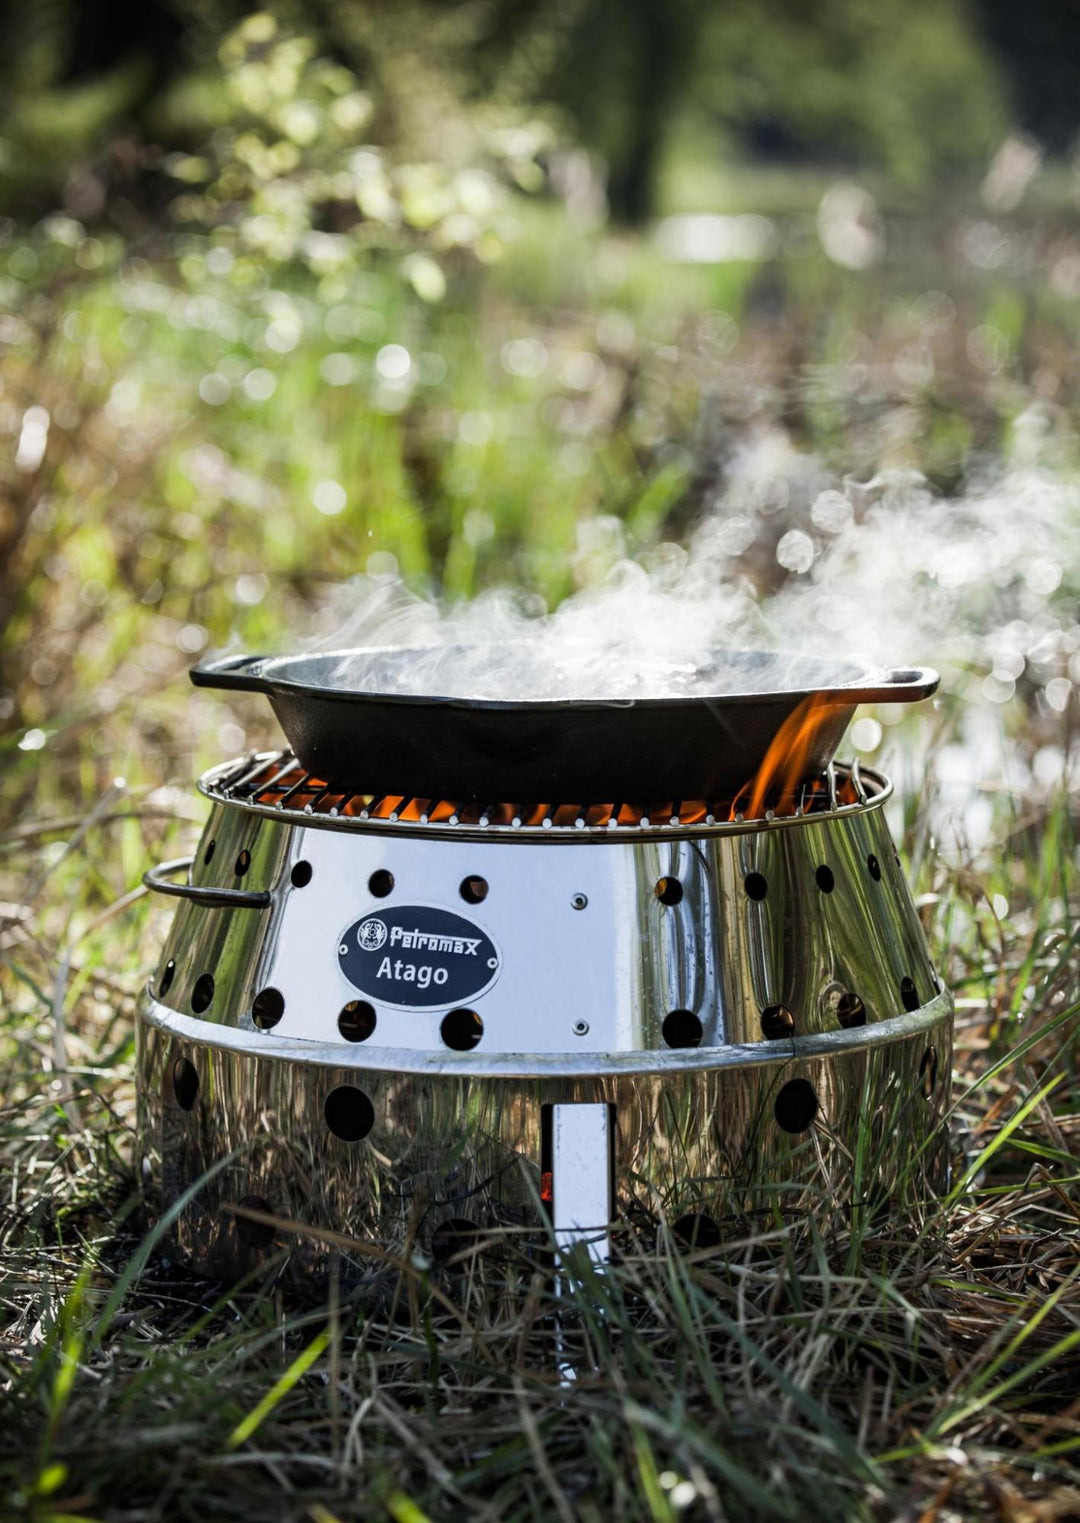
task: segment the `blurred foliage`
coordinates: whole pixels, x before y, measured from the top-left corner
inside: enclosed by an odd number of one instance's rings
[[[519,117],[534,105],[605,162],[615,215],[638,222],[654,207],[659,173],[668,157],[692,140],[697,160],[749,151],[765,156],[813,158],[889,175],[908,190],[924,190],[983,160],[1035,92],[1009,73],[1018,56],[1045,75],[1048,64],[1013,46],[995,52],[977,0],[818,0],[810,7],[787,0],[670,0],[405,0],[391,7],[366,0],[340,0],[332,7],[285,0],[270,9],[289,41],[262,39],[263,58],[240,58],[273,22],[270,14],[249,18],[222,53],[217,44],[241,9],[226,0],[151,0],[145,5],[103,0],[77,6],[55,0],[46,6],[13,6],[3,27],[0,196],[25,206],[43,184],[77,198],[69,178],[120,131],[137,147],[149,140],[167,149],[188,150],[211,127],[254,116],[295,147],[313,146],[313,125],[343,144],[370,126],[371,141],[426,162],[455,163],[478,120]],[[308,37],[320,63],[299,57]],[[67,209],[86,218],[85,197]]]
[[[460,168],[448,162],[395,162],[378,146],[356,146],[375,114],[375,105],[351,69],[318,55],[312,38],[282,33],[273,17],[262,12],[245,20],[220,46],[224,124],[211,134],[202,153],[170,156],[165,167],[175,179],[192,188],[174,199],[169,209],[176,220],[220,235],[235,230],[241,248],[274,264],[301,258],[315,274],[326,275],[349,266],[358,249],[407,248],[424,242],[438,252],[472,251],[484,260],[497,257],[501,248],[497,227],[504,183],[536,189],[544,179],[535,157],[548,143],[548,134],[536,123],[477,134],[476,153],[485,160]],[[419,296],[437,301],[445,294],[446,280],[436,261],[414,250],[404,269]]]
[[[211,230],[201,229],[183,197],[204,198],[234,160],[223,151],[222,168],[173,204],[185,219],[156,260],[130,254],[120,237],[57,213],[30,231],[9,230],[1,255],[6,352],[0,413],[5,547],[0,613],[8,617],[2,715],[12,746],[37,729],[50,747],[116,767],[113,705],[132,718],[123,770],[136,777],[161,748],[198,751],[183,767],[241,744],[214,703],[200,723],[174,728],[176,700],[190,713],[206,701],[162,691],[200,649],[233,641],[273,647],[309,628],[329,589],[363,570],[459,598],[502,583],[549,605],[602,575],[627,552],[647,557],[686,537],[703,510],[748,511],[727,477],[738,454],[778,438],[777,491],[785,495],[742,564],[763,596],[785,579],[774,544],[791,527],[826,541],[809,517],[811,488],[783,482],[785,449],[814,450],[821,470],[866,480],[882,469],[916,469],[949,494],[979,479],[986,462],[1027,441],[1034,392],[1047,434],[1039,449],[1071,470],[1080,242],[1073,231],[960,222],[947,269],[920,232],[913,257],[903,224],[888,226],[873,264],[853,271],[826,255],[813,217],[773,218],[774,254],[700,264],[675,263],[652,244],[584,228],[548,201],[506,200],[498,211],[499,261],[435,247],[426,228],[380,222],[375,245],[364,242],[365,218],[334,238],[335,259],[323,260],[322,231],[301,218],[293,259],[246,229],[264,215],[257,177]],[[430,260],[447,282],[442,299],[417,276],[417,259]],[[30,748],[18,757],[30,776],[42,758]]]
[[[678,144],[700,161],[737,147],[786,158],[814,159],[883,172],[908,189],[923,190],[984,159],[1009,126],[1008,86],[967,5],[928,0],[821,0],[810,6],[779,0],[729,0],[721,6],[686,0],[663,6],[645,0],[507,0],[492,8],[492,27],[481,55],[490,57],[489,80],[512,95],[558,102],[568,111],[577,132],[610,165],[612,209],[635,222],[655,205],[656,182],[666,151]]]
[[[416,40],[416,10],[344,6],[334,17],[335,44],[265,11],[220,34],[204,16],[145,120],[166,123],[169,149],[133,128],[98,144],[84,122],[83,155],[47,216],[0,219],[0,335],[5,347],[0,404],[0,629],[5,629],[0,721],[31,771],[46,744],[108,758],[117,735],[98,715],[136,708],[129,775],[158,747],[217,751],[216,731],[177,730],[159,690],[207,644],[274,645],[311,626],[330,588],[363,570],[457,599],[511,584],[530,608],[552,605],[629,555],[661,556],[725,497],[732,461],[775,437],[816,454],[815,470],[870,477],[882,469],[918,469],[939,491],[957,492],[1031,431],[1018,423],[1036,406],[1058,461],[1071,462],[1080,248],[1070,182],[1014,142],[1002,159],[1005,197],[994,210],[970,182],[953,210],[896,206],[818,168],[723,176],[728,215],[705,224],[722,245],[701,256],[694,219],[648,240],[605,227],[599,169],[508,79],[504,99],[466,104],[461,50],[489,38],[500,10],[430,6],[430,36]],[[855,111],[825,82],[838,60],[796,15],[773,63],[775,89],[801,58],[823,109]],[[802,495],[784,483],[786,507],[738,565],[763,597],[785,579],[773,552],[786,527],[820,539]],[[884,94],[887,48],[876,15],[834,0],[865,29],[857,64]],[[924,17],[928,35],[961,39],[961,10]],[[733,6],[719,19],[752,52],[750,13]],[[749,122],[752,70],[743,58],[741,95]],[[707,102],[686,98],[687,122]]]
[[[933,0],[823,0],[812,7],[784,5],[775,26],[762,28],[760,11],[752,4],[718,7],[702,33],[691,95],[706,121],[741,128],[752,140],[770,135],[786,159],[828,160],[883,171],[907,189],[925,189],[946,177],[982,164],[1010,126],[1006,89],[996,62],[980,38],[969,8]]]

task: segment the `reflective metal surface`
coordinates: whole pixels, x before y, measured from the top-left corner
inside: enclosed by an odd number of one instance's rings
[[[509,830],[474,839],[443,838],[437,845],[421,833],[328,829],[322,820],[303,827],[220,802],[211,813],[191,874],[196,887],[271,894],[267,912],[181,902],[153,982],[154,994],[173,1011],[247,1032],[252,1052],[272,1036],[349,1048],[447,1053],[442,1026],[453,1003],[402,1009],[403,985],[387,975],[384,1000],[348,981],[339,954],[344,936],[366,917],[410,907],[439,907],[467,917],[499,950],[502,965],[490,987],[469,1001],[483,1028],[469,1061],[482,1071],[486,1057],[504,1053],[597,1055],[657,1051],[695,1040],[701,1050],[836,1029],[848,1004],[868,1025],[926,1003],[939,991],[919,922],[880,809],[872,802],[859,808],[775,822],[777,827],[705,834],[682,828],[659,840],[615,831],[590,844],[579,836],[532,850]],[[361,997],[370,1000],[375,1026],[359,1045],[342,1034],[342,1011]],[[271,991],[272,1026],[255,1004],[261,991]],[[464,885],[482,882],[483,900],[467,905]]]
[[[855,1209],[900,1211],[906,1201],[944,1186],[946,1162],[938,1121],[947,1102],[952,1017],[945,997],[901,1019],[908,1034],[875,1045],[741,1066],[677,1069],[649,1074],[499,1078],[320,1066],[200,1045],[139,1019],[140,1157],[152,1206],[163,1210],[212,1168],[226,1160],[179,1216],[174,1237],[183,1256],[207,1275],[237,1277],[273,1253],[288,1253],[287,1272],[301,1280],[325,1271],[331,1249],[307,1227],[356,1239],[356,1251],[344,1250],[358,1278],[376,1286],[387,1271],[364,1254],[365,1244],[395,1253],[418,1249],[440,1263],[440,1227],[464,1224],[508,1233],[503,1252],[524,1254],[547,1242],[542,1195],[544,1106],[614,1106],[616,1222],[652,1241],[661,1216],[672,1224],[704,1214],[731,1237],[782,1214],[847,1202]],[[606,1190],[607,1159],[592,1159],[588,1177],[563,1187],[584,1194]],[[300,1231],[276,1231],[232,1214],[245,1206],[297,1224]],[[331,1129],[330,1120],[350,1137],[370,1121],[370,1131],[351,1142]]]
[[[242,806],[246,811],[304,826],[318,822],[328,828],[433,838],[481,839],[499,836],[520,842],[549,843],[561,839],[603,841],[613,832],[642,839],[670,837],[673,833],[732,834],[775,829],[798,823],[807,813],[843,814],[866,806],[879,807],[892,795],[892,784],[882,775],[861,767],[857,759],[848,766],[831,762],[823,775],[802,781],[781,808],[766,808],[759,817],[745,817],[748,788],[733,799],[655,801],[649,804],[604,802],[581,803],[493,802],[369,794],[323,782],[302,768],[290,751],[255,754],[214,767],[199,780],[199,791],[213,802]]]
[[[549,832],[540,850],[510,826],[434,837],[414,823],[276,815],[218,796],[190,873],[202,900],[181,899],[138,1017],[140,1145],[148,1195],[161,1210],[214,1170],[178,1219],[180,1251],[205,1273],[233,1277],[289,1243],[289,1272],[302,1277],[326,1268],[328,1232],[355,1239],[355,1273],[380,1280],[371,1253],[419,1250],[441,1263],[473,1229],[507,1231],[506,1251],[545,1252],[544,1243],[593,1239],[598,1258],[618,1249],[619,1233],[708,1216],[722,1233],[774,1210],[806,1211],[822,1200],[881,1205],[944,1183],[944,1139],[936,1130],[951,1072],[951,1005],[938,980],[880,808],[888,783],[855,775],[866,802],[784,819],[706,826]],[[474,990],[465,1009],[441,1001],[441,987]],[[295,1224],[283,1237],[266,1216]]]
[[[607,1263],[611,1251],[609,1227],[616,1213],[616,1169],[615,1146],[617,1118],[614,1106],[601,1103],[580,1102],[553,1104],[542,1110],[541,1200],[550,1203],[550,1216],[556,1247],[560,1250],[583,1246],[593,1264]]]

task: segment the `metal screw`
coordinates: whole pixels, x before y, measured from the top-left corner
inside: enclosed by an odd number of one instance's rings
[[[582,1036],[588,1034],[590,1028],[589,1023],[583,1020],[578,1020],[572,1028],[575,1035]]]
[[[588,902],[587,896],[583,893],[574,893],[571,899],[572,908],[576,910],[582,910],[587,906]]]

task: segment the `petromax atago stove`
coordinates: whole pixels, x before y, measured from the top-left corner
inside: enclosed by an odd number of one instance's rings
[[[339,656],[225,661],[195,672],[197,682],[266,690],[294,748],[219,765],[199,782],[211,810],[195,857],[151,870],[147,885],[181,901],[139,1012],[140,1150],[147,1195],[163,1211],[206,1175],[175,1220],[177,1247],[198,1270],[231,1278],[286,1250],[291,1273],[319,1274],[336,1248],[363,1270],[404,1252],[451,1260],[476,1232],[490,1245],[553,1233],[603,1261],[621,1225],[655,1233],[660,1220],[694,1243],[714,1242],[754,1210],[813,1209],[820,1201],[887,1201],[898,1185],[938,1188],[945,1162],[939,1124],[950,1070],[951,1004],[935,972],[884,817],[889,781],[831,756],[856,702],[922,698],[936,685],[932,672],[813,671],[814,664],[733,651],[681,693],[571,703],[420,698],[393,690],[394,652],[360,690],[355,669]]]

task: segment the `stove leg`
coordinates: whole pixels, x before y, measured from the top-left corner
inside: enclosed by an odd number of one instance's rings
[[[546,1117],[550,1132],[551,1220],[560,1261],[581,1247],[593,1264],[607,1263],[610,1257],[610,1227],[614,1205],[614,1107],[603,1103],[552,1104]]]
[[[596,1270],[611,1260],[610,1226],[615,1207],[614,1166],[615,1107],[604,1103],[566,1103],[544,1107],[545,1177],[550,1197],[551,1220],[557,1255],[555,1282],[556,1297],[564,1298],[572,1286],[580,1284],[584,1259]],[[581,1341],[571,1338],[573,1314],[559,1313],[555,1354],[564,1384],[574,1382],[579,1372],[572,1345]]]

